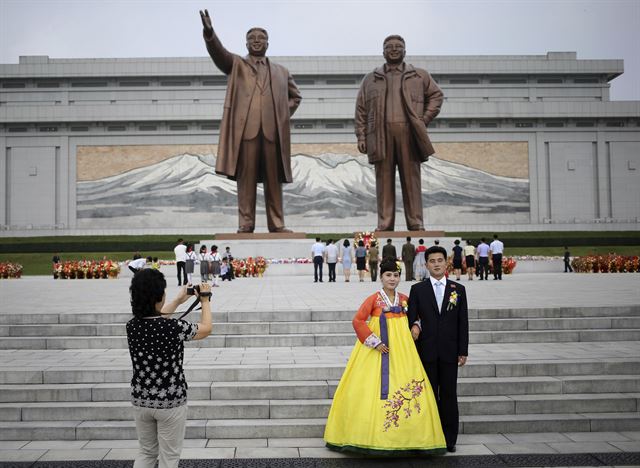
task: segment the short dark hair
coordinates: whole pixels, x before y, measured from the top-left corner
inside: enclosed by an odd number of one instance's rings
[[[151,262],[153,261],[151,256],[147,256],[146,259],[147,262]]]
[[[406,239],[407,241],[411,241],[411,237],[409,236],[407,236]]]
[[[211,251],[213,252],[217,252],[218,248],[217,245],[212,245],[211,247]]]
[[[183,242],[183,238],[179,238],[177,241],[177,243],[182,243]]]
[[[348,239],[345,239],[343,243],[344,248],[345,247],[347,247],[351,244],[350,243]]]
[[[494,239],[498,239],[498,235],[496,234],[494,234],[493,237]]]
[[[207,248],[206,245],[201,245],[200,250],[200,252],[206,251]]]
[[[157,262],[158,261],[158,257],[153,257],[153,262]]]
[[[440,246],[431,246],[426,250],[425,255],[425,259],[428,260],[429,256],[429,255],[439,253],[443,254],[445,261],[447,258],[447,253],[446,249]]]
[[[364,242],[363,240],[359,240],[358,242],[358,246],[363,247],[364,247]]]
[[[482,237],[481,240],[481,242],[485,242],[485,237]]]
[[[460,240],[456,239],[454,242],[455,245],[459,245],[460,244]]]
[[[315,240],[316,242],[320,242],[320,237],[316,237]]]
[[[264,33],[268,40],[268,34],[266,30],[260,27],[252,27],[247,31],[246,36],[247,37],[251,32],[256,31],[260,31],[260,32]]]
[[[160,271],[153,269],[142,269],[133,275],[129,289],[130,293],[130,301],[133,313],[135,317],[140,318],[160,315],[155,307],[157,302],[161,302],[166,288],[166,281],[164,276]]]
[[[388,239],[387,242],[388,243],[392,243],[392,239]]]
[[[434,242],[434,243],[436,246],[439,245],[440,242],[437,238]]]
[[[383,42],[383,46],[388,42],[391,40],[395,39],[400,41],[405,45],[406,45],[405,41],[402,36],[398,35],[390,35],[386,37]]]
[[[400,270],[398,263],[394,257],[388,256],[383,259],[380,265],[380,275],[384,274],[385,272],[390,271],[395,272]]]

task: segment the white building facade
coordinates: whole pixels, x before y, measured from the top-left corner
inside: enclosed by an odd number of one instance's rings
[[[18,64],[0,64],[0,235],[119,233],[232,232],[236,229],[235,183],[213,173],[227,80],[208,58],[52,59],[45,56],[20,57]],[[441,114],[429,127],[437,155],[422,167],[426,229],[465,230],[637,230],[640,226],[640,101],[609,101],[609,88],[623,71],[622,60],[579,60],[574,52],[550,52],[542,56],[412,56],[405,61],[430,71],[446,95]],[[285,185],[285,217],[289,228],[309,232],[342,232],[375,228],[375,177],[366,157],[357,153],[353,121],[356,95],[363,76],[384,62],[382,57],[272,57],[275,61],[289,68],[304,98],[292,121],[293,184]],[[267,230],[260,192],[256,230]],[[405,229],[401,196],[398,192],[397,230]]]

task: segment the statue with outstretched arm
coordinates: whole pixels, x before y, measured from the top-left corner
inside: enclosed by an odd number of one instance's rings
[[[255,228],[255,216],[257,184],[263,183],[268,228],[270,232],[291,232],[285,227],[283,210],[282,183],[292,183],[290,144],[290,118],[300,104],[301,95],[289,71],[284,67],[272,61],[265,56],[268,46],[268,34],[266,30],[256,27],[250,29],[245,36],[248,55],[243,57],[229,52],[222,44],[215,32],[208,10],[200,11],[203,28],[203,36],[208,52],[216,66],[228,76],[228,81],[220,132],[215,172],[237,181],[239,225],[238,232],[251,233]]]

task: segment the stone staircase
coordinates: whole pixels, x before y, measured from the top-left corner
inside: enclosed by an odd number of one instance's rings
[[[640,355],[632,352],[640,347],[640,306],[527,309],[482,309],[470,311],[471,362],[460,371],[459,386],[461,433],[640,431]],[[288,310],[276,312],[247,311],[214,313],[214,335],[205,340],[188,344],[185,371],[189,387],[189,418],[186,437],[207,439],[321,437],[331,401],[355,338],[351,326],[352,311]],[[3,367],[0,373],[0,440],[136,439],[129,398],[130,368],[124,326],[131,314],[60,314],[0,314],[0,348],[24,357],[25,366]],[[611,353],[601,357],[584,351],[595,345],[628,349],[623,358]],[[82,365],[64,365],[69,355],[84,359]]]
[[[640,341],[640,313],[634,307],[573,309],[569,308],[516,310],[508,309],[470,310],[470,344],[503,343],[530,343],[620,341]],[[206,339],[193,342],[186,346],[209,348],[286,347],[321,346],[349,346],[354,344],[354,335],[351,323],[354,311],[288,311],[264,313],[263,312],[241,312],[212,314],[215,325],[212,335]],[[127,347],[125,324],[131,314],[100,315],[52,314],[39,316],[37,324],[26,322],[31,316],[9,314],[1,316],[3,323],[0,327],[0,349],[98,349]],[[195,313],[188,319],[197,320],[199,316]]]

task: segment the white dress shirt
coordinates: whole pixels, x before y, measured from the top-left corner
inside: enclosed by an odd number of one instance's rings
[[[490,244],[490,250],[492,254],[502,254],[504,249],[504,244],[500,240],[496,239]]]
[[[128,265],[129,266],[133,268],[138,270],[144,268],[146,265],[146,258],[139,258],[129,262]]]
[[[330,244],[326,246],[327,263],[337,263],[338,253],[338,247],[334,244]]]
[[[436,303],[437,301],[437,296],[438,296],[437,292],[436,283],[439,283],[440,285],[442,295],[442,299],[444,302],[444,292],[446,287],[446,283],[447,279],[444,275],[440,280],[435,279],[434,277],[430,276],[429,279],[431,283],[434,293],[435,298],[436,296]],[[442,304],[443,303],[439,304],[438,304],[441,310]]]
[[[175,256],[177,262],[181,261],[182,262],[186,261],[186,252],[187,248],[186,245],[182,244],[178,244],[174,249]]]
[[[314,257],[320,256],[324,256],[323,255],[325,251],[325,247],[324,244],[320,242],[317,242],[313,244],[312,249],[312,253]]]

